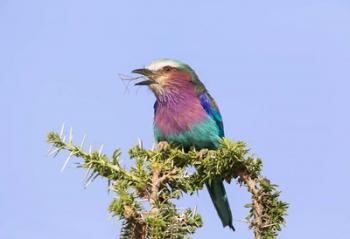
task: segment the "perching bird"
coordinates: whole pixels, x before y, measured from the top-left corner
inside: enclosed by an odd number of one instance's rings
[[[171,143],[179,143],[185,148],[194,147],[198,149],[214,149],[218,148],[220,139],[224,136],[224,131],[222,118],[216,103],[196,74],[188,65],[176,60],[166,59],[161,59],[155,61],[141,69],[137,69],[131,72],[146,76],[148,79],[135,84],[136,85],[147,85],[152,91],[156,97],[156,101],[154,105],[154,134],[157,142],[165,141]],[[222,178],[218,177],[216,179],[206,183],[210,195],[215,207],[224,227],[229,226],[233,231],[232,216]]]

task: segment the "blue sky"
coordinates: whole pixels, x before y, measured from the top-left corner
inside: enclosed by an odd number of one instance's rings
[[[110,219],[106,208],[113,195],[107,193],[105,180],[98,180],[85,190],[83,176],[85,172],[71,165],[62,173],[63,156],[54,159],[47,157],[48,146],[45,142],[46,133],[51,130],[58,130],[63,122],[73,127],[77,141],[85,132],[88,136],[88,142],[96,145],[105,144],[105,152],[109,154],[119,146],[124,152],[141,138],[148,147],[153,144],[152,121],[154,96],[146,89],[129,88],[129,92],[118,78],[119,73],[125,74],[158,58],[167,57],[183,60],[193,67],[219,104],[224,120],[227,137],[246,141],[254,153],[264,159],[264,174],[281,187],[282,198],[291,204],[286,226],[280,234],[280,238],[347,238],[350,223],[349,158],[348,152],[350,127],[349,101],[350,59],[350,2],[341,0],[325,1],[320,0],[266,1],[136,1],[70,1],[66,0],[54,1],[35,0],[31,1],[0,0],[0,93],[1,120],[0,229],[0,239],[116,238],[120,225],[115,218]],[[204,218],[204,225],[193,238],[253,238],[247,226],[239,221],[248,213],[242,206],[250,200],[246,190],[234,184],[227,187],[237,232],[222,229],[207,192],[200,192],[198,197],[187,198],[179,203],[181,207],[197,205]],[[125,153],[123,163],[129,164]]]

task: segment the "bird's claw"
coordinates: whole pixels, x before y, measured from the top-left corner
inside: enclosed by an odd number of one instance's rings
[[[168,142],[164,141],[161,141],[159,142],[157,147],[158,151],[166,151],[170,146]]]
[[[204,157],[209,151],[208,149],[201,149],[198,153],[198,157],[201,161]]]

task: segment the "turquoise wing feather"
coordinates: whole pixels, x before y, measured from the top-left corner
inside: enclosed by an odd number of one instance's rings
[[[232,215],[223,181],[222,177],[216,177],[210,182],[206,182],[206,185],[217,212],[224,226],[229,226],[232,230],[236,230],[235,229],[232,223]],[[207,93],[203,93],[199,96],[202,106],[210,117],[215,121],[219,130],[219,137],[224,137],[224,130],[222,118],[219,110],[214,99]]]
[[[224,128],[223,124],[222,117],[214,99],[207,93],[205,92],[200,95],[199,98],[202,106],[208,114],[216,123],[219,129],[219,137],[224,137]]]

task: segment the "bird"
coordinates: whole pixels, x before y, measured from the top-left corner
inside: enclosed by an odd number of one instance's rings
[[[143,86],[148,86],[150,90],[154,93],[156,100],[154,104],[154,136],[156,142],[161,142],[180,144],[184,149],[193,147],[200,150],[214,150],[218,148],[221,140],[224,136],[224,129],[222,117],[217,104],[197,75],[195,71],[187,64],[178,60],[164,58],[153,61],[143,68],[136,69],[131,72],[147,77],[142,81],[138,82],[134,85]],[[223,182],[223,178],[218,176],[209,182],[205,183],[212,201],[224,227],[229,226],[234,232],[232,214]]]

